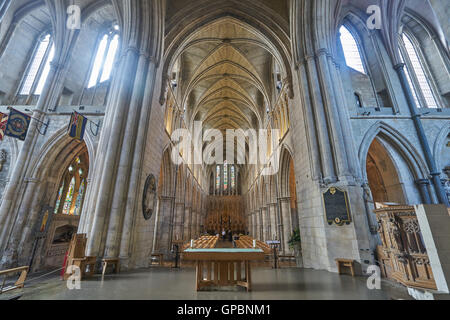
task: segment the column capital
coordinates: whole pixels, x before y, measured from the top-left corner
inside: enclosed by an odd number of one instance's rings
[[[29,177],[25,177],[27,178],[24,178],[24,182],[29,183],[36,183],[40,182],[40,180],[36,178]]]
[[[405,63],[399,63],[395,65],[394,64],[394,68],[397,72],[404,69],[405,65]]]
[[[416,182],[416,184],[421,185],[430,185],[430,181],[427,179],[418,179],[414,182]]]

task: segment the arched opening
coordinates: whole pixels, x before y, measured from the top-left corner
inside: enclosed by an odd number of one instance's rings
[[[376,138],[370,146],[366,162],[366,168],[368,181],[374,202],[385,203],[393,203],[402,204],[406,203],[403,188],[398,175],[397,170],[393,161],[387,150],[384,147]]]
[[[54,213],[56,214],[81,215],[83,205],[86,191],[88,171],[89,171],[89,161],[87,151],[86,149],[74,158],[65,171],[58,190],[58,195],[54,207]]]
[[[280,170],[280,174],[279,178],[280,184],[279,188],[280,196],[279,205],[280,215],[279,219],[281,220],[282,228],[281,235],[283,252],[287,253],[293,250],[292,246],[289,245],[289,241],[292,237],[295,231],[299,229],[300,225],[298,214],[295,171],[293,158],[288,150],[285,147],[281,153]]]
[[[36,258],[33,264],[34,269],[47,269],[59,267],[63,264],[64,257],[70,243],[73,234],[77,233],[89,216],[85,211],[85,203],[89,180],[90,158],[86,143],[65,137],[51,147],[42,158],[42,164],[46,167],[40,167],[37,171],[43,179],[41,190],[47,191],[42,193],[37,220],[41,234],[45,236],[45,241],[41,242],[36,250]]]
[[[298,212],[297,196],[296,189],[296,181],[295,176],[294,163],[292,158],[290,158],[289,165],[289,189],[290,205],[291,209],[292,221],[293,227],[292,225],[293,230],[299,229]]]
[[[171,222],[172,211],[175,205],[174,191],[175,175],[175,168],[171,160],[171,148],[169,147],[164,152],[162,158],[160,169],[160,174],[158,180],[158,206],[157,215],[155,221],[154,237],[152,251],[157,252],[166,253],[170,251],[169,237],[169,233]]]

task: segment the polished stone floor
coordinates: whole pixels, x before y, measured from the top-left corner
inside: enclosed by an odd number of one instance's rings
[[[35,299],[77,299],[144,299],[193,300],[197,299],[232,300],[260,299],[277,300],[312,300],[321,299],[330,300],[337,299],[342,300],[355,299],[411,299],[404,289],[382,282],[382,290],[369,290],[366,285],[366,278],[360,277],[353,278],[347,275],[339,275],[332,273],[307,269],[289,268],[274,269],[268,268],[254,268],[252,273],[253,279],[253,291],[248,293],[244,291],[208,292],[195,292],[195,270],[191,268],[174,269],[170,268],[154,267],[148,269],[118,274],[106,274],[103,279],[100,275],[96,275],[92,278],[81,282],[81,289],[68,290],[65,282],[60,280],[58,276],[38,281],[31,281],[21,293],[20,300]]]

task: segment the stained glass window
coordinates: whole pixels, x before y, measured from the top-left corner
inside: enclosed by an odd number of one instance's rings
[[[85,153],[73,160],[67,168],[59,189],[55,206],[55,214],[63,214],[80,215],[82,209],[84,196],[86,189],[86,178],[88,174],[87,159],[87,153]]]
[[[70,210],[72,202],[74,190],[75,188],[75,177],[73,177],[70,183],[69,187],[64,204],[63,211],[62,213],[65,214],[70,214]]]
[[[58,194],[57,201],[56,201],[54,213],[57,213],[58,211],[62,196],[63,188],[64,190],[64,180],[58,192]]]
[[[54,46],[52,42],[51,36],[48,34],[40,40],[36,50],[33,57],[32,61],[27,71],[21,88],[19,93],[22,95],[36,94],[37,95],[41,94],[46,80],[48,76],[50,69],[50,64],[53,59],[54,55]],[[32,93],[33,86],[37,86],[36,87]],[[36,83],[37,78],[38,82]]]
[[[228,166],[226,161],[225,160],[223,167],[224,165],[224,190],[227,190],[228,184]]]
[[[216,170],[216,190],[219,190],[220,188],[220,167],[221,166],[217,165]]]
[[[235,166],[233,165],[232,164],[230,168],[231,184],[231,188],[234,189],[235,187]]]
[[[83,180],[80,186],[75,204],[74,213],[72,214],[77,215],[79,215],[82,208],[81,209],[82,204],[82,200],[84,195],[85,187],[85,180]]]
[[[346,64],[350,67],[362,73],[366,74],[364,66],[357,42],[352,34],[345,26],[341,26],[340,31],[340,39],[344,53]]]
[[[411,74],[414,73],[417,80],[418,86],[422,94],[426,104],[426,107],[431,108],[438,108],[438,105],[432,91],[421,62],[418,55],[417,51],[408,35],[406,33],[402,33],[402,38],[411,66],[407,65],[407,73],[407,77],[415,98],[417,105],[419,106],[416,93],[414,92],[415,88],[412,82]]]

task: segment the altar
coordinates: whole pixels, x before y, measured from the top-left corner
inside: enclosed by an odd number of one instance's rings
[[[262,249],[256,248],[186,248],[183,253],[183,258],[187,260],[192,260],[196,261],[196,290],[200,291],[203,289],[215,289],[223,287],[238,286],[245,287],[247,291],[251,291],[251,268],[250,261],[260,260],[264,260],[265,253]]]

